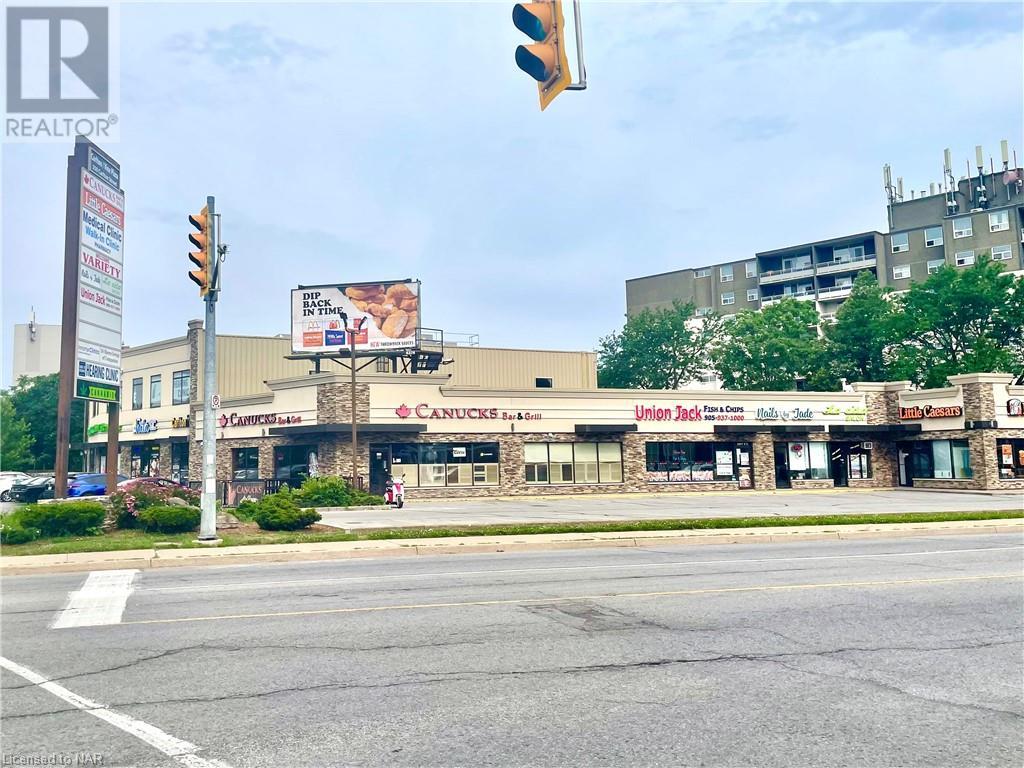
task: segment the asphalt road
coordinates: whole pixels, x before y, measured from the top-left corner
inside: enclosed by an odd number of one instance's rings
[[[793,491],[728,493],[714,492],[665,495],[610,495],[601,497],[493,499],[450,501],[409,501],[402,510],[392,509],[322,511],[323,523],[347,529],[391,527],[618,520],[713,517],[782,516],[825,514],[892,513],[944,511],[1021,510],[1024,506],[1024,496],[1018,492],[982,493],[914,490],[855,491],[847,490],[808,492]]]
[[[1024,664],[1022,654],[1024,536],[973,535],[754,545],[583,550],[507,555],[404,558],[158,570],[127,574],[7,577],[3,581],[2,713],[4,765],[15,756],[99,754],[105,766],[312,766],[316,765],[473,766],[655,765],[760,766],[870,765],[1019,766],[1024,762]]]

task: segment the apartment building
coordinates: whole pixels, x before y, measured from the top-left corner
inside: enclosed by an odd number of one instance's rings
[[[1003,141],[1003,168],[997,171],[991,159],[986,172],[979,149],[975,174],[955,179],[947,149],[945,167],[946,179],[923,190],[904,193],[902,178],[892,185],[888,165],[885,170],[889,232],[868,231],[754,253],[752,258],[706,265],[626,280],[627,314],[668,307],[676,300],[695,304],[698,316],[714,312],[727,317],[745,309],[760,309],[786,298],[813,302],[823,321],[831,321],[860,271],[870,271],[883,286],[905,291],[913,281],[922,281],[945,264],[966,269],[984,254],[1004,264],[1007,270],[1019,274],[1023,272],[1022,247],[1024,240],[1024,174]]]

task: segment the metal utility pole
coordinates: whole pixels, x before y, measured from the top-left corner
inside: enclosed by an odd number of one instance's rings
[[[208,241],[210,286],[205,298],[206,304],[204,338],[203,396],[204,400],[203,423],[203,481],[201,499],[201,516],[199,541],[217,542],[216,523],[216,427],[213,401],[216,390],[216,302],[219,291],[219,221],[215,212],[215,197],[207,196],[208,233]]]
[[[351,475],[350,482],[352,489],[357,487],[358,470],[357,425],[356,347],[357,336],[366,320],[362,317],[353,318],[350,326],[347,314],[341,312],[341,319],[344,324],[349,343],[350,358],[351,394]]]
[[[356,328],[348,331],[350,346],[351,397],[351,422],[352,464],[351,487],[356,489],[358,466],[357,435],[357,397],[356,374]]]

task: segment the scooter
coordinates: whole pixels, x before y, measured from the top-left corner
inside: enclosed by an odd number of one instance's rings
[[[389,478],[385,483],[384,502],[386,506],[393,506],[400,509],[404,506],[404,478],[393,479]]]

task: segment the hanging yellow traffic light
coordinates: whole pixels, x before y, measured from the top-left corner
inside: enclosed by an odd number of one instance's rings
[[[191,244],[198,250],[189,253],[188,258],[199,268],[188,272],[189,278],[200,287],[200,297],[205,297],[211,288],[212,276],[212,260],[210,256],[209,220],[208,207],[204,206],[200,213],[188,215],[189,222],[197,231],[189,233],[188,238]]]
[[[542,111],[560,93],[571,84],[571,76],[567,60],[564,19],[561,0],[542,0],[541,2],[519,3],[514,6],[512,16],[514,25],[536,43],[518,46],[515,55],[517,65],[538,82],[538,89]]]

